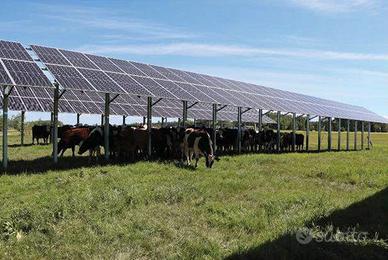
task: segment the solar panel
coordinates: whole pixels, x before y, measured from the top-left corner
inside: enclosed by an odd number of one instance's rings
[[[175,95],[178,99],[188,101],[194,100],[198,101],[198,99],[194,96],[190,94],[190,93],[186,91],[178,85],[171,81],[167,80],[155,79],[156,82],[167,90]]]
[[[13,59],[25,61],[32,61],[32,59],[30,56],[24,48],[20,43],[6,41],[0,40],[0,58]]]
[[[57,49],[53,48],[39,46],[35,45],[30,45],[34,52],[35,52],[42,62],[51,64],[64,65],[71,66],[71,65],[66,59]]]
[[[132,76],[132,78],[142,86],[149,90],[149,91],[153,96],[160,97],[176,99],[178,98],[173,94],[162,87],[154,80],[150,78],[136,76]]]
[[[16,85],[23,86],[35,86],[48,87],[52,86],[51,82],[48,79],[44,74],[34,62],[21,61],[11,60],[5,60],[4,58],[3,62],[5,66],[8,70]]]
[[[163,75],[158,72],[151,67],[146,64],[139,63],[135,62],[130,62],[131,64],[132,65],[142,72],[147,76],[153,78],[162,79],[166,79]]]
[[[105,57],[88,54],[84,54],[93,62],[98,66],[101,70],[109,72],[114,72],[123,73],[123,70],[122,70],[110,60],[109,59]]]
[[[75,68],[66,66],[52,65],[46,64],[47,67],[51,73],[56,79],[61,86],[67,89],[92,90],[96,90],[93,87]]]
[[[128,74],[133,75],[142,76],[146,76],[146,75],[130,63],[130,62],[122,60],[112,59],[110,58],[111,61],[123,71]]]
[[[11,79],[10,78],[6,72],[2,64],[0,64],[0,85],[11,85],[12,83]]]
[[[109,76],[102,71],[96,70],[84,69],[80,68],[79,71],[94,87],[97,90],[102,92],[113,93],[125,93],[125,91],[121,89],[119,85],[112,80]]]
[[[152,94],[146,89],[146,88],[141,85],[130,76],[125,74],[117,73],[107,72],[108,76],[111,78],[118,84],[128,93],[138,95],[143,95],[148,96]]]
[[[83,68],[98,69],[98,67],[83,54],[78,52],[71,51],[65,50],[59,50],[70,62],[73,66]]]

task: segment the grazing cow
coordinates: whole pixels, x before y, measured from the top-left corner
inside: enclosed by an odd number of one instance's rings
[[[254,129],[246,129],[242,131],[242,149],[245,151],[254,151],[255,149],[255,139],[256,133]]]
[[[204,155],[206,160],[206,167],[211,168],[214,162],[215,157],[213,153],[212,142],[209,134],[204,130],[200,130],[191,128],[185,129],[185,135],[183,144],[182,144],[185,157],[186,157],[187,165],[191,165],[193,154],[195,157],[195,167],[197,167],[200,155]]]
[[[37,144],[39,144],[39,139],[43,139],[44,143],[47,144],[50,136],[50,130],[51,130],[49,125],[44,125],[38,126],[40,125],[34,125],[32,128],[32,141],[33,145],[36,138]]]
[[[80,145],[81,142],[87,139],[90,133],[90,128],[80,127],[78,128],[71,128],[64,132],[58,144],[58,154],[61,154],[62,157],[67,148],[71,148],[72,150],[72,154],[73,158],[75,156],[74,152],[75,148],[76,145]]]
[[[69,125],[64,125],[59,127],[58,128],[58,138],[62,138],[64,133],[68,130],[73,128],[73,126]]]
[[[100,150],[100,146],[104,146],[104,135],[103,130],[101,127],[97,127],[90,131],[90,132],[86,139],[80,144],[79,152],[77,153],[81,155],[88,150],[89,152],[89,159],[91,159],[95,154],[97,159],[101,155]]]
[[[220,148],[222,148],[222,150],[227,151],[236,150],[237,145],[237,141],[238,131],[237,129],[224,128],[219,130],[220,136],[221,137],[218,143],[217,143]]]

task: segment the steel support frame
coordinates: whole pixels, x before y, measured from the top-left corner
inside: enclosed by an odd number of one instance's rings
[[[309,151],[309,145],[310,129],[310,116],[309,113],[306,117],[306,151]]]
[[[147,124],[148,138],[148,142],[147,151],[148,159],[151,160],[152,152],[152,114],[152,105],[153,107],[152,101],[152,97],[147,97]]]
[[[25,111],[22,111],[21,114],[21,125],[20,129],[21,135],[21,146],[24,146],[24,127],[25,115]]]
[[[296,140],[296,113],[292,113],[292,152],[295,152]]]
[[[122,117],[122,126],[125,126],[126,124],[126,117],[124,114]]]
[[[364,121],[361,121],[361,150],[364,150]]]
[[[80,123],[80,115],[82,114],[78,113],[77,114],[76,125],[78,126]]]
[[[182,101],[183,106],[181,126],[184,127],[186,126],[187,120],[188,104],[188,102],[186,101]]]
[[[318,152],[322,151],[321,150],[321,129],[322,119],[320,115],[318,118]]]
[[[279,154],[280,152],[280,140],[281,142],[280,137],[280,123],[281,111],[277,111],[277,140],[276,149]]]
[[[350,149],[350,121],[351,120],[347,119],[347,129],[346,144],[346,151],[349,151]]]
[[[332,151],[332,119],[330,116],[328,119],[328,150],[329,152]]]
[[[337,150],[340,151],[341,151],[341,118],[338,118],[338,143]]]
[[[259,109],[259,114],[258,127],[258,131],[261,132],[263,127],[262,128],[263,122],[263,110],[261,109]]]
[[[370,150],[371,146],[371,124],[372,123],[368,122],[368,135],[367,139],[368,137],[367,149]]]
[[[354,122],[354,150],[357,151],[357,134],[358,128],[357,130],[358,125],[357,127],[358,122],[356,119]]]
[[[216,130],[217,114],[217,104],[213,104],[212,119],[213,136],[213,154],[217,153],[216,152],[217,147],[216,138]]]
[[[240,154],[242,149],[241,145],[242,137],[241,125],[242,119],[242,108],[240,107],[238,107],[238,115],[237,122],[238,126],[237,141],[238,142],[237,145],[237,149],[239,154]]]
[[[11,94],[13,87],[9,86],[5,86],[3,89],[3,126],[2,130],[3,136],[3,141],[2,160],[3,168],[5,171],[8,167],[8,111],[9,95]]]
[[[54,164],[58,163],[58,123],[59,97],[60,99],[59,92],[59,84],[55,82],[54,84],[55,90],[54,88],[54,93],[53,112],[53,129],[52,133],[53,133],[52,139],[53,151],[53,160]]]
[[[109,128],[109,124],[110,106],[111,101],[110,99],[110,95],[109,93],[105,93],[105,100],[104,119],[104,154],[105,160],[109,160],[110,154],[109,145],[110,147],[109,139],[109,135],[110,133]]]

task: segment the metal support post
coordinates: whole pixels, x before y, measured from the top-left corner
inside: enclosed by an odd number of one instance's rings
[[[322,119],[320,115],[318,118],[318,152],[320,152],[321,148],[321,123]]]
[[[105,102],[104,121],[104,151],[105,159],[108,160],[109,160],[110,153],[109,148],[110,144],[109,143],[109,136],[110,132],[109,125],[110,104],[110,95],[109,93],[105,93]]]
[[[308,114],[306,118],[306,151],[309,151],[309,142],[310,126],[310,115]]]
[[[296,113],[293,113],[292,116],[293,116],[292,119],[292,151],[295,152],[296,140]]]
[[[258,130],[259,132],[262,131],[262,125],[263,111],[262,109],[259,109],[259,119],[258,124],[259,122],[258,126]]]
[[[152,97],[148,97],[147,100],[147,121],[148,139],[148,147],[147,152],[149,159],[151,159],[152,153],[152,116]]]
[[[280,153],[280,140],[281,142],[280,137],[280,119],[281,113],[279,110],[277,113],[277,148],[276,148],[278,153]]]
[[[367,146],[368,150],[370,149],[371,145],[371,124],[372,123],[368,122],[368,142]]]
[[[212,122],[213,134],[213,154],[217,153],[216,152],[217,147],[216,140],[216,130],[217,114],[217,104],[213,104]]]
[[[21,114],[21,125],[20,129],[21,135],[21,146],[24,146],[24,127],[25,115],[25,111],[22,111]]]
[[[122,125],[125,126],[126,124],[126,117],[127,116],[123,115],[122,120]]]
[[[342,119],[338,118],[338,151],[342,150],[341,149],[341,120]]]
[[[58,83],[54,83],[55,89],[54,89],[53,116],[53,132],[52,130],[53,135],[52,139],[53,149],[53,159],[54,163],[57,163],[58,161],[58,114],[59,94],[59,85]]]
[[[4,87],[3,100],[3,126],[2,130],[3,138],[3,150],[2,157],[3,169],[6,170],[8,166],[8,111],[9,95],[12,89],[9,87]]]
[[[77,118],[76,125],[78,126],[80,123],[80,115],[81,114],[77,113]]]
[[[237,149],[238,147],[238,153],[241,153],[241,142],[242,137],[241,124],[242,108],[240,107],[238,107],[238,133],[237,140],[238,138],[237,142],[238,141],[237,147],[238,145]]]
[[[328,119],[328,151],[331,151],[332,149],[332,119],[330,116]]]
[[[101,114],[101,127],[103,127],[104,123],[104,114]]]
[[[358,132],[357,128],[357,124],[358,122],[356,119],[354,122],[354,150],[357,150],[357,130]]]
[[[361,121],[361,150],[365,149],[364,148],[364,121]]]
[[[182,118],[182,127],[185,127],[186,126],[187,118],[187,112],[188,108],[187,108],[188,106],[187,101],[182,101],[183,105]]]
[[[347,123],[347,129],[346,144],[346,150],[349,151],[350,149],[349,145],[350,143],[350,121],[348,118]]]

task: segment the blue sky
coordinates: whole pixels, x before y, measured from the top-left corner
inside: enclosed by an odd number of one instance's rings
[[[147,1],[18,1],[2,0],[0,12],[0,39],[51,46],[184,69],[240,80],[363,106],[388,118],[388,4],[386,0],[271,0]],[[27,119],[48,119],[50,115],[43,113],[28,113]],[[99,117],[83,116],[80,122],[99,123]],[[61,115],[60,120],[75,124],[75,115]],[[117,118],[112,121],[119,123],[121,119]]]

